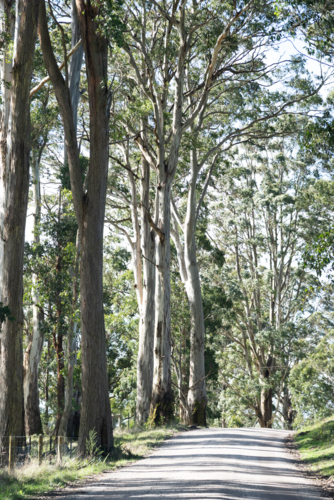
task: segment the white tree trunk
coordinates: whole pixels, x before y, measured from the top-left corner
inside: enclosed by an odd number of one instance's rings
[[[43,333],[40,326],[43,317],[43,313],[38,306],[39,298],[37,287],[37,276],[34,274],[32,278],[33,286],[32,292],[33,310],[33,326],[32,335],[24,357],[23,387],[24,399],[25,421],[25,429],[26,435],[40,434],[42,431],[42,427],[39,406],[38,379],[38,372],[43,344]],[[34,233],[34,242],[39,243],[38,225],[40,218],[41,207],[39,165],[38,158],[36,155],[32,170],[34,202],[34,221],[33,225]]]
[[[67,433],[68,423],[71,413],[73,394],[73,373],[76,362],[76,341],[77,323],[74,317],[78,299],[79,259],[80,261],[80,236],[78,230],[76,248],[76,256],[74,268],[73,285],[72,317],[70,321],[67,343],[67,361],[68,365],[66,385],[64,411],[59,424],[59,435],[64,437]],[[77,112],[80,95],[79,87],[82,62],[83,58],[83,45],[81,45],[71,58],[69,69],[69,86],[75,132],[77,129]],[[75,0],[72,0],[71,21],[71,28],[72,34],[71,49],[75,46],[80,39],[80,28]],[[66,140],[64,142],[64,161],[67,162]]]
[[[171,296],[170,277],[170,225],[171,179],[162,178],[161,171],[157,186],[158,192],[157,200],[158,204],[158,220],[157,226],[159,231],[155,237],[156,273],[155,302],[155,324],[154,347],[154,360],[153,383],[151,409],[152,419],[154,423],[159,423],[170,420],[173,415],[173,398],[171,386],[171,321],[170,300]]]
[[[195,240],[196,220],[196,184],[198,173],[198,169],[196,151],[191,151],[191,160],[192,176],[189,188],[188,197],[186,219],[184,227],[184,260],[187,273],[187,280],[185,284],[190,311],[191,324],[190,341],[190,365],[189,380],[188,401],[191,423],[202,425],[206,425],[206,411],[207,399],[205,377],[205,361],[204,357],[205,341],[205,330],[201,289],[199,273],[196,255],[196,244]]]
[[[186,290],[190,311],[191,324],[190,341],[190,365],[189,380],[188,401],[191,423],[206,426],[206,410],[207,400],[205,376],[205,360],[204,356],[205,342],[205,331],[201,290],[200,280],[196,256],[195,238],[193,234],[186,233],[185,257],[188,279],[186,283]],[[190,241],[187,241],[188,237]]]
[[[81,44],[71,58],[68,71],[69,79],[69,86],[73,117],[75,130],[77,131],[77,113],[80,96],[80,90],[79,86],[80,82],[81,70],[83,58],[83,45]],[[71,31],[72,33],[71,48],[73,48],[81,38],[79,22],[75,0],[72,0],[71,17]],[[66,141],[64,141],[64,163],[67,163],[67,154]]]
[[[185,286],[190,312],[191,325],[190,340],[190,360],[189,387],[187,400],[188,404],[188,412],[189,424],[206,425],[206,411],[207,399],[205,377],[205,330],[201,289],[199,273],[196,254],[196,243],[195,239],[197,208],[196,197],[196,184],[199,170],[197,162],[196,151],[191,151],[191,170],[192,174],[189,186],[186,217],[184,225],[175,215],[174,220],[175,230],[171,231],[177,252],[181,278]],[[181,224],[184,235],[184,245],[182,245],[179,234],[177,224]]]
[[[73,286],[72,313],[70,321],[67,342],[67,372],[66,385],[65,398],[64,411],[60,421],[58,433],[59,436],[63,436],[67,435],[68,422],[70,417],[72,405],[73,393],[73,373],[77,358],[76,355],[76,346],[77,322],[75,319],[75,315],[78,299],[79,264],[80,258],[80,236],[78,230],[77,234],[75,266],[74,264]]]
[[[142,157],[141,199],[141,250],[143,257],[142,265],[143,269],[142,294],[142,300],[140,310],[139,339],[139,343],[137,367],[137,398],[136,415],[139,422],[146,422],[149,416],[152,392],[153,374],[153,353],[154,331],[154,301],[155,279],[154,250],[154,240],[149,223],[147,209],[149,205],[150,173],[150,168],[148,162]]]
[[[81,71],[83,56],[84,48],[82,43],[77,50],[73,55],[70,61],[69,68],[69,85],[73,116],[74,121],[75,129],[77,129],[77,113],[80,96],[80,87],[79,89]],[[71,49],[75,46],[81,38],[80,29],[75,0],[72,0],[71,21],[71,30],[72,34]]]

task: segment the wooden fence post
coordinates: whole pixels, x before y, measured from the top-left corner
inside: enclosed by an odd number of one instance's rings
[[[43,435],[40,434],[38,440],[38,463],[40,466],[42,462],[43,450]]]
[[[64,437],[62,436],[58,436],[58,458],[57,462],[60,463],[62,462],[63,449],[64,441]]]
[[[11,474],[14,470],[14,449],[13,449],[15,442],[15,436],[9,436],[9,449],[8,468],[8,473]]]
[[[122,416],[123,415],[119,414],[118,419],[118,423],[119,429],[121,429],[122,421]]]

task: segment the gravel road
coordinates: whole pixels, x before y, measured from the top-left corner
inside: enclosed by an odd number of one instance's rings
[[[185,432],[168,441],[148,458],[114,472],[106,473],[96,481],[56,498],[70,500],[155,500],[197,499],[206,500],[213,499],[292,500],[318,500],[322,497],[319,489],[296,468],[292,454],[285,449],[284,440],[289,432],[276,430],[252,428],[242,429],[216,429],[212,428]]]

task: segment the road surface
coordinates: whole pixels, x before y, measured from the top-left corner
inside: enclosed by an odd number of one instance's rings
[[[199,499],[204,500],[219,499],[234,500],[241,499],[264,500],[318,500],[322,498],[320,490],[296,468],[293,456],[285,449],[284,440],[289,432],[276,430],[252,428],[238,429],[216,429],[212,428],[185,432],[168,441],[149,457],[124,468],[105,474],[96,481],[60,496],[63,500],[156,500]]]

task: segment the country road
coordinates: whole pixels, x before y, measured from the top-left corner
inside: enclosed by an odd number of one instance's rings
[[[215,429],[211,428],[182,433],[167,442],[149,457],[117,471],[103,474],[98,480],[62,495],[56,497],[66,500],[153,500],[196,499],[207,500],[212,499],[292,500],[319,500],[322,496],[320,490],[297,469],[293,456],[286,449],[284,443],[287,431],[254,428],[240,429]]]

